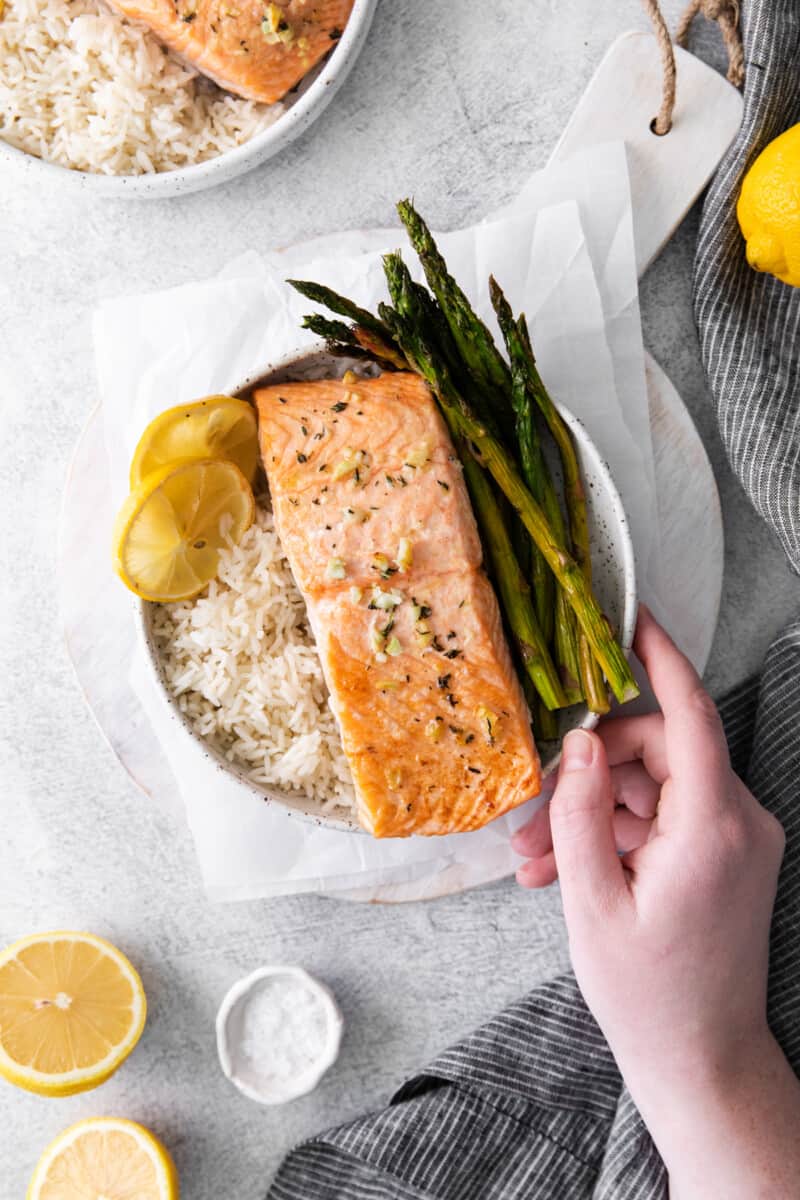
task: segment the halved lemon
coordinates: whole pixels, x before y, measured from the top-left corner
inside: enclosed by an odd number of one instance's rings
[[[45,1151],[36,1168],[27,1193],[27,1200],[91,1200],[177,1200],[179,1193],[177,1173],[169,1153],[157,1138],[144,1127],[132,1121],[114,1118],[91,1118],[74,1124],[62,1132]]]
[[[109,1078],[131,1052],[141,1035],[146,1015],[146,999],[139,976],[126,957],[109,942],[92,934],[73,932],[52,932],[30,935],[11,944],[0,955],[0,1074],[12,1083],[41,1095],[64,1096],[94,1088]]]
[[[214,395],[190,404],[174,407],[160,414],[147,426],[138,443],[130,468],[130,485],[133,490],[150,472],[177,460],[189,458],[213,458],[233,461],[251,484],[255,475],[258,459],[257,419],[253,406],[244,400],[222,395]]]
[[[130,493],[116,519],[113,536],[114,568],[128,588],[144,599],[165,602],[190,598],[200,592],[217,574],[219,551],[228,539],[238,542],[253,520],[255,509],[253,494],[247,479],[233,462],[213,459],[188,459],[171,463],[148,474]]]

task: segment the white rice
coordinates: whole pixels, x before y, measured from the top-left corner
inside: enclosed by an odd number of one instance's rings
[[[117,175],[159,172],[202,162],[242,143],[274,122],[283,110],[282,104],[264,105],[227,94],[172,55],[144,25],[129,20],[95,0],[0,0],[0,136],[16,147],[45,160],[87,172]]]
[[[274,527],[272,513],[260,503],[256,521],[239,544],[222,552],[218,577],[197,599],[156,607],[153,627],[169,687],[196,732],[243,769],[252,781],[309,796],[327,809],[339,806],[351,808],[354,800],[352,780],[333,716],[316,646],[309,628],[305,605],[294,581]]]

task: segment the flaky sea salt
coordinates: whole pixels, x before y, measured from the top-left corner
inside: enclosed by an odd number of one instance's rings
[[[320,998],[299,979],[279,975],[264,980],[249,993],[243,1013],[240,1052],[265,1084],[284,1083],[302,1076],[319,1063],[325,1052],[328,1032],[328,1019]]]

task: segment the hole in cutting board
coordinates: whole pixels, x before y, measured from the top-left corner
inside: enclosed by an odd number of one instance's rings
[[[655,136],[660,137],[666,136],[669,133],[672,126],[663,133],[659,133],[656,127],[658,118],[654,117],[651,121],[649,125],[650,130]]]

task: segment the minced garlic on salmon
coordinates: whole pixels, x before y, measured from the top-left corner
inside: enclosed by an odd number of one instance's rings
[[[505,639],[497,601],[481,566],[481,545],[456,453],[428,388],[414,375],[397,372],[371,379],[331,380],[274,385],[256,390],[262,458],[268,477],[278,532],[306,604],[354,781],[360,820],[374,836],[432,835],[475,829],[539,792],[540,770],[527,709]]]
[[[342,35],[353,5],[353,0],[287,0],[282,4],[264,3],[260,0],[111,0],[115,7],[128,17],[145,22],[169,47],[222,87],[242,97],[266,103],[279,101],[331,50]]]

